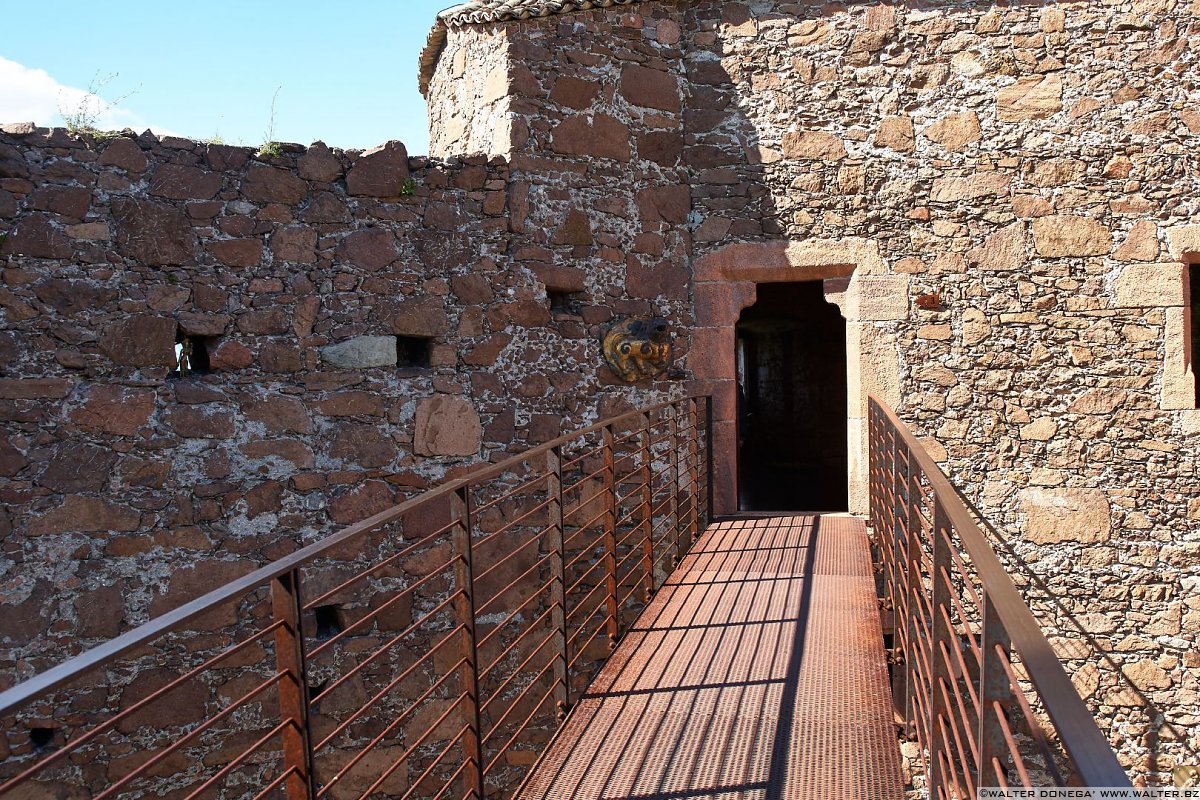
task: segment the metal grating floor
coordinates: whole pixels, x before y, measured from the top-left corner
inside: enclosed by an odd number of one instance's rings
[[[723,522],[709,528],[628,634],[534,769],[518,797],[522,800],[687,800],[709,798],[864,800],[902,798],[899,754],[865,525],[860,519],[834,516],[794,516]]]

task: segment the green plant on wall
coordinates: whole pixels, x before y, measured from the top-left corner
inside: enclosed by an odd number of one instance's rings
[[[400,191],[400,195],[405,197],[414,195],[416,188],[416,184],[413,179],[409,178],[402,185]]]
[[[135,93],[136,88],[112,100],[105,99],[100,93],[114,80],[118,77],[118,72],[103,77],[97,72],[89,83],[85,94],[71,105],[66,105],[60,101],[59,111],[68,132],[74,135],[88,135],[102,139],[111,139],[121,134],[114,132],[102,132],[97,127],[100,117],[125,101]]]
[[[261,158],[277,158],[283,155],[282,145],[275,140],[276,114],[277,98],[283,86],[278,85],[272,97],[267,130],[264,135],[264,142],[257,152],[257,156]]]

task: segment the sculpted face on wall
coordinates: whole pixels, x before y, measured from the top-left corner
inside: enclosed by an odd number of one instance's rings
[[[603,339],[603,352],[606,361],[622,381],[633,383],[662,376],[670,366],[673,350],[667,321],[660,317],[646,318],[629,318],[617,323],[610,328]]]

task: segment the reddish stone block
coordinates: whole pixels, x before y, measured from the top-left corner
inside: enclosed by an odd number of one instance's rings
[[[70,380],[45,378],[37,379],[0,379],[0,399],[13,400],[60,399],[68,395],[73,384]]]
[[[641,220],[649,222],[663,222],[681,224],[686,222],[691,209],[690,188],[684,185],[645,188],[637,193],[636,200]]]
[[[301,264],[311,264],[316,262],[316,253],[317,235],[316,231],[306,227],[294,227],[292,228],[279,228],[272,235],[270,241],[272,251],[277,261]]]
[[[383,400],[378,394],[359,391],[348,391],[335,394],[323,400],[316,402],[313,406],[317,412],[326,416],[383,416],[384,412]]]
[[[0,245],[0,255],[28,256],[33,258],[62,259],[70,258],[74,251],[74,246],[68,238],[52,226],[50,219],[46,214],[36,213],[25,217],[9,234]]]
[[[427,455],[468,456],[478,454],[481,445],[482,429],[478,413],[470,401],[465,398],[438,395],[430,398],[418,401],[415,415],[414,448],[417,453]]]
[[[552,136],[551,149],[558,154],[612,159],[621,162],[628,162],[631,157],[629,127],[612,117],[602,114],[596,114],[591,121],[583,115],[570,117],[555,126]]]
[[[185,214],[173,208],[146,201],[135,200],[127,198],[115,198],[111,204],[112,213],[117,226],[116,242],[118,251],[121,255],[150,266],[158,266],[192,264],[196,261],[197,240],[190,222]]]
[[[731,281],[727,282],[697,282],[694,289],[696,325],[702,327],[734,326],[744,309],[754,304],[756,297],[756,283],[745,281]]]
[[[112,585],[104,586],[82,593],[76,597],[73,604],[79,623],[75,634],[81,638],[112,638],[120,633],[125,620],[124,595],[124,580]]]
[[[370,480],[337,494],[330,500],[328,508],[329,518],[335,523],[346,525],[355,523],[391,507],[396,504],[394,490],[386,481]]]
[[[29,202],[31,208],[50,212],[74,219],[82,219],[89,211],[92,195],[89,189],[80,187],[43,186],[35,190],[30,197]]]
[[[645,265],[635,256],[630,255],[627,261],[627,273],[626,282],[627,290],[631,296],[650,299],[665,298],[687,300],[690,275],[687,265],[681,261],[670,259],[663,260],[653,265]]]
[[[105,329],[100,338],[100,349],[115,363],[127,366],[140,367],[158,366],[172,368],[176,366],[175,350],[177,323],[172,319],[150,315],[135,315],[111,324]]]
[[[264,459],[277,458],[290,463],[298,469],[312,469],[315,465],[315,458],[311,449],[301,441],[293,439],[256,440],[243,444],[240,448],[247,458],[259,460]]]
[[[107,502],[98,498],[76,495],[68,495],[61,506],[31,520],[26,529],[28,534],[33,536],[67,532],[134,531],[140,527],[140,513],[126,506]]]
[[[314,142],[300,158],[297,165],[299,175],[304,179],[327,183],[337,180],[343,174],[343,169],[340,159],[322,142]]]
[[[246,347],[238,342],[230,340],[224,340],[208,351],[210,367],[213,371],[232,371],[246,368],[252,365],[254,361],[252,352]]]
[[[571,76],[561,76],[556,81],[549,98],[554,102],[575,110],[583,110],[590,107],[600,91],[600,86],[597,82],[585,80]]]
[[[33,290],[38,299],[62,316],[71,316],[83,311],[102,308],[117,298],[117,294],[114,290],[82,281],[70,281],[58,278],[52,278],[34,283]]]
[[[308,184],[289,170],[261,165],[252,165],[247,173],[241,188],[243,196],[249,201],[259,203],[279,203],[291,206],[299,203],[308,195]]]
[[[87,390],[81,405],[72,412],[71,418],[74,423],[84,430],[120,436],[133,436],[148,424],[156,406],[156,394],[152,391],[113,386],[92,386]]]
[[[272,341],[261,346],[258,355],[258,364],[263,371],[268,373],[285,374],[297,372],[304,368],[299,348],[293,343],[286,341]]]
[[[444,302],[440,297],[432,296],[381,304],[378,312],[381,322],[394,334],[410,336],[436,337],[445,334],[449,327],[449,320],[444,306]]]
[[[301,401],[295,398],[282,395],[269,395],[265,397],[246,397],[241,400],[242,412],[248,420],[264,424],[268,433],[275,434],[290,432],[305,434],[311,433],[313,429],[310,417]]]
[[[215,241],[208,244],[207,248],[219,262],[227,266],[241,268],[250,268],[258,266],[262,259],[263,245],[260,239],[244,238],[242,239],[230,239]]]
[[[150,179],[149,194],[175,200],[208,200],[214,198],[223,186],[223,176],[218,172],[209,172],[196,167],[177,164],[164,164],[157,168]]]
[[[382,269],[392,264],[398,258],[395,235],[389,230],[381,228],[370,228],[352,233],[344,238],[338,246],[338,259],[361,269],[373,271]]]
[[[368,469],[377,469],[391,464],[399,453],[397,446],[382,428],[373,425],[345,422],[332,428],[332,441],[328,451],[331,457],[342,460],[345,464]]]
[[[479,305],[489,303],[495,298],[490,281],[482,275],[453,275],[450,280],[453,292],[460,302],[466,305]]]
[[[38,484],[61,493],[100,492],[107,484],[119,455],[110,448],[104,448],[85,443],[62,443],[38,480]]]
[[[14,477],[29,463],[19,450],[13,446],[7,434],[0,430],[0,477]]]
[[[651,131],[639,133],[636,139],[637,154],[639,158],[654,162],[665,167],[672,167],[678,164],[684,148],[683,136],[678,133],[667,131]]]
[[[682,99],[678,79],[673,75],[666,72],[637,65],[627,65],[622,70],[620,84],[620,93],[633,105],[675,113],[682,112]]]
[[[586,273],[581,268],[544,265],[532,265],[531,270],[540,282],[546,287],[547,291],[568,292],[582,292],[585,288]]]
[[[404,192],[405,186],[410,177],[407,152],[404,145],[397,141],[390,141],[379,147],[368,151],[360,155],[348,173],[346,179],[347,193],[353,196],[384,197],[391,198],[400,197]]]
[[[234,435],[234,425],[228,413],[218,409],[211,410],[198,407],[179,406],[166,410],[162,415],[164,422],[178,435],[185,438],[228,439]]]
[[[238,316],[236,325],[238,329],[244,333],[252,335],[275,335],[288,333],[290,329],[290,320],[287,310],[276,306],[275,308],[248,311]]]
[[[16,148],[7,144],[0,144],[0,178],[28,178],[30,174],[29,166],[21,152]]]
[[[563,223],[554,233],[553,240],[554,244],[559,245],[590,246],[595,242],[592,232],[588,215],[578,209],[572,209]]]

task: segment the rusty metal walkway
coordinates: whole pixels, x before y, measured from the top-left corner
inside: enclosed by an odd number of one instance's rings
[[[882,800],[902,797],[898,746],[866,529],[862,520],[837,516],[794,516],[724,522],[710,526],[623,641],[586,695],[579,702],[518,795],[523,800],[633,800],[689,800],[697,798],[795,798],[799,800]]]

